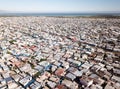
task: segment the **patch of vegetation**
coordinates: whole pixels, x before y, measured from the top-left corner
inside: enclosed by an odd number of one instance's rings
[[[31,56],[31,59],[35,59],[35,56]]]
[[[11,68],[14,70],[16,70],[19,69],[15,66]]]
[[[11,52],[9,51],[7,51],[7,54],[11,54]]]
[[[42,73],[38,72],[32,77],[36,78],[40,76],[41,74]]]
[[[40,62],[45,61],[48,59],[42,58],[41,57]]]
[[[30,75],[29,72],[26,72],[27,75]]]
[[[64,47],[60,44],[59,47],[61,49]]]
[[[10,40],[9,42],[10,44],[14,44],[15,41],[16,43],[16,40]]]
[[[35,66],[34,67],[34,63],[33,65],[32,63],[28,61],[28,62],[33,70]]]

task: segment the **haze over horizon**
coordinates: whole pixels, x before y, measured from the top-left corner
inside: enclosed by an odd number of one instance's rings
[[[11,0],[13,1],[7,0],[0,0],[0,11],[1,13],[8,12],[19,12],[17,13],[21,12],[28,13],[26,12],[41,13],[62,13],[60,12],[67,13],[72,12],[72,13],[89,12],[111,12],[115,13],[120,12],[120,0],[58,0],[60,1],[56,0],[33,0],[35,1],[31,0]]]

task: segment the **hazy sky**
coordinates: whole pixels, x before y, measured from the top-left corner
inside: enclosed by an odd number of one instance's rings
[[[120,12],[120,0],[0,0],[0,10],[12,11],[16,11],[31,12],[91,12],[106,11],[116,11]]]

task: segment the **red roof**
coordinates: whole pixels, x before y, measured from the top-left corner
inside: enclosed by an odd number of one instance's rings
[[[58,68],[55,72],[55,74],[59,76],[63,76],[65,71],[63,68]]]

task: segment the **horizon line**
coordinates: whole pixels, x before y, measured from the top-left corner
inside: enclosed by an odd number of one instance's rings
[[[42,11],[14,11],[4,10],[0,10],[0,13],[120,13],[120,11],[62,11],[64,12],[60,11],[61,12],[54,11],[52,12],[53,11],[48,11],[42,12],[44,11],[40,12]]]

